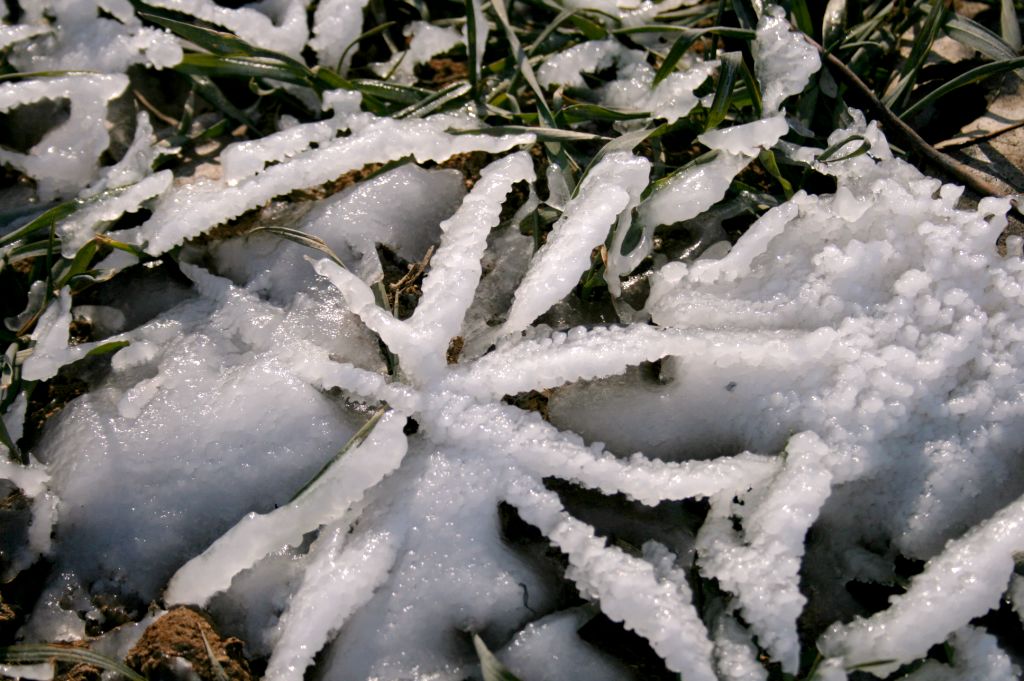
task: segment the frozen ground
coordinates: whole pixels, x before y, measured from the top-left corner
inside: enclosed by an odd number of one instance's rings
[[[111,276],[105,301],[78,307],[66,286],[44,306],[19,369],[24,380],[47,380],[116,340],[123,347],[86,370],[89,389],[49,422],[27,465],[0,460],[0,475],[32,499],[32,524],[10,554],[7,579],[46,554],[55,568],[20,636],[27,641],[83,639],[99,596],[201,606],[267,661],[266,679],[355,679],[462,679],[480,672],[468,633],[478,634],[521,679],[630,679],[637,671],[578,635],[597,611],[645,640],[667,669],[690,681],[755,680],[800,672],[818,651],[817,679],[900,672],[910,679],[1015,679],[1020,669],[980,617],[1022,596],[1014,560],[1024,549],[1024,474],[1019,464],[1024,428],[1024,262],[1020,237],[996,251],[1010,201],[985,198],[974,211],[957,208],[962,189],[931,179],[893,155],[882,133],[858,113],[829,139],[831,154],[781,140],[789,131],[784,105],[819,68],[818,56],[775,8],[764,9],[752,48],[764,104],[760,118],[706,132],[696,140],[715,155],[651,186],[652,163],[631,148],[612,149],[595,161],[574,191],[550,168],[541,191],[529,130],[479,134],[472,110],[402,119],[373,115],[354,91],[329,91],[322,100],[329,116],[225,147],[213,177],[189,178],[152,167],[162,149],[144,112],[121,160],[102,167],[108,103],[128,88],[128,65],[165,68],[182,59],[179,38],[142,24],[126,1],[53,1],[0,32],[21,70],[60,69],[85,61],[101,72],[0,83],[0,109],[7,111],[41,100],[69,100],[70,115],[24,153],[6,152],[0,159],[34,180],[40,198],[94,198],[54,229],[70,258],[123,214],[146,209],[134,226],[105,234],[122,246],[96,267]],[[595,101],[675,121],[703,103],[695,91],[720,63],[687,62],[657,85],[642,52],[607,38],[570,47],[538,66],[542,86],[585,85],[584,73],[616,70],[593,94]],[[322,1],[307,27],[304,2],[277,0],[232,11],[205,0],[158,0],[267,48],[298,56],[307,43],[331,67],[343,57],[324,37],[335,30],[357,37],[365,1]],[[835,179],[835,192],[796,195],[765,212],[734,245],[726,241],[715,209],[738,173],[766,148]],[[615,323],[574,324],[573,291],[604,246]],[[415,309],[398,316],[380,302],[385,266],[378,245],[407,263],[429,260]],[[412,24],[407,59],[419,62],[468,40],[466,32]],[[655,250],[655,229],[701,216],[699,248],[672,260]],[[281,200],[367,166],[403,161],[325,198]],[[468,190],[462,174],[433,165],[466,152],[487,152],[488,162]],[[517,227],[540,203],[559,214],[541,246]],[[208,240],[194,238],[247,214],[272,230]],[[869,610],[851,594],[858,583],[891,587],[892,600]],[[622,289],[649,255],[649,295],[639,303]],[[23,395],[3,415],[14,441],[21,435],[27,404]],[[74,318],[89,319],[96,337],[87,344],[68,343]],[[520,408],[530,394],[547,398],[545,412]],[[908,667],[945,643],[948,657]],[[918,573],[902,584],[901,564],[917,561]],[[623,248],[635,216],[639,239]]]

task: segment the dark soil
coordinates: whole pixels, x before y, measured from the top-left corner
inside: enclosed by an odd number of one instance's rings
[[[180,678],[180,663],[175,660],[181,658],[188,662],[202,681],[222,681],[224,675],[231,681],[252,681],[253,677],[243,651],[244,643],[240,640],[232,637],[222,638],[214,629],[205,615],[185,607],[178,607],[170,611],[152,623],[126,657],[126,664],[153,681],[170,681]],[[219,669],[211,660],[207,647],[207,642]]]

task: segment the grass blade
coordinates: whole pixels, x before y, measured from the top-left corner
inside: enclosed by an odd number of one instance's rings
[[[542,89],[539,84],[527,54],[516,36],[509,20],[504,0],[493,0],[492,5],[511,49],[516,55],[519,72],[530,87],[537,99],[538,112],[545,125],[552,128],[556,127],[555,119],[548,105]]]
[[[1024,56],[981,65],[945,83],[919,100],[909,107],[900,115],[901,119],[908,118],[936,101],[945,95],[965,86],[1011,70],[1024,68]]]
[[[559,114],[569,124],[587,121],[616,121],[635,120],[647,118],[651,115],[646,112],[625,111],[588,103],[582,103],[568,106],[562,109]]]
[[[579,131],[554,128],[510,125],[504,126],[492,126],[485,128],[460,130],[452,129],[447,130],[450,134],[461,134],[466,135],[475,134],[494,135],[498,136],[512,134],[534,134],[538,140],[558,142],[581,141],[605,141],[609,139],[601,135]]]
[[[855,157],[867,152],[870,148],[870,143],[861,135],[853,135],[832,145],[816,157],[816,160],[822,162],[835,162],[844,160]],[[848,144],[855,141],[863,142],[852,152],[836,157],[835,154]]]
[[[481,77],[480,68],[484,46],[478,45],[478,36],[477,31],[478,23],[484,20],[479,4],[479,0],[465,0],[466,28],[469,74],[469,80],[474,98],[479,99],[481,94],[480,87],[480,81]]]
[[[266,232],[309,248],[317,250],[324,254],[334,262],[344,268],[344,264],[328,245],[325,241],[318,237],[301,231],[296,229],[276,226],[268,226],[264,227],[258,227],[250,231],[249,234],[261,232]]]
[[[1005,59],[1017,56],[1017,52],[1002,38],[985,27],[972,20],[959,16],[952,16],[946,25],[945,31],[948,36],[991,59]]]
[[[934,0],[922,25],[916,29],[914,42],[910,55],[901,71],[895,88],[882,98],[883,103],[891,109],[899,108],[900,103],[906,100],[916,82],[917,76],[925,61],[938,34],[939,30],[944,24],[947,11],[944,3],[940,0]]]
[[[66,647],[50,644],[26,644],[0,648],[0,663],[11,664],[37,664],[57,661],[75,664],[86,664],[119,674],[132,681],[147,681],[144,677],[117,660],[90,650],[79,648]]]
[[[481,666],[481,673],[484,681],[520,681],[520,679],[507,669],[487,647],[483,641],[475,632],[473,635],[473,645]]]
[[[413,117],[422,117],[441,109],[449,103],[463,97],[471,91],[471,85],[464,81],[459,81],[449,85],[419,102],[393,114],[393,118],[398,119]]]
[[[389,409],[388,405],[383,405],[355,432],[345,444],[323,467],[319,472],[315,475],[301,488],[295,494],[288,502],[291,503],[299,499],[340,459],[348,452],[363,443]]]
[[[729,107],[734,86],[743,61],[742,54],[738,52],[727,52],[720,55],[721,64],[718,83],[713,101],[709,110],[705,130],[715,129],[725,118]]]
[[[1002,0],[1000,7],[1000,32],[1004,41],[1016,52],[1020,52],[1022,45],[1022,41],[1019,21],[1016,12],[1014,0]]]
[[[54,225],[78,210],[80,203],[74,200],[70,200],[52,207],[44,211],[24,225],[0,237],[0,247],[13,243],[44,229],[49,229]]]

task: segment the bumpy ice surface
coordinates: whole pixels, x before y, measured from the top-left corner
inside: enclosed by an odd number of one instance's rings
[[[497,156],[467,194],[458,175],[406,164],[309,207],[281,207],[267,218],[319,237],[339,256],[307,262],[302,247],[263,234],[181,250],[180,269],[187,279],[146,309],[92,309],[112,339],[128,341],[90,392],[73,402],[49,427],[30,468],[3,462],[0,474],[34,498],[35,521],[18,568],[40,553],[50,553],[59,567],[25,634],[32,637],[82,636],[81,621],[60,606],[86,593],[114,592],[207,606],[269,658],[267,678],[300,680],[322,649],[319,674],[328,679],[464,678],[476,665],[464,631],[478,632],[525,678],[628,678],[629,672],[578,638],[584,611],[563,608],[558,569],[502,541],[499,507],[510,508],[554,545],[580,595],[648,642],[668,668],[694,680],[768,678],[759,654],[794,674],[808,642],[822,651],[821,677],[841,680],[858,663],[881,677],[946,641],[955,652],[953,666],[929,661],[910,678],[1013,678],[1018,673],[993,636],[971,622],[1000,603],[1024,543],[1024,477],[1016,464],[1024,423],[1020,366],[1024,365],[1024,267],[1019,239],[995,253],[1008,203],[987,199],[973,212],[957,209],[958,192],[893,157],[875,126],[859,118],[830,141],[866,136],[871,154],[832,163],[816,161],[817,150],[778,145],[788,128],[780,107],[818,67],[816,54],[770,10],[763,16],[754,50],[765,95],[764,118],[701,137],[717,155],[644,197],[651,163],[625,150],[606,155],[574,194],[550,199],[564,209],[542,249],[499,222],[513,185],[536,182],[529,135],[452,135],[449,128],[475,124],[460,115],[395,121],[360,112],[358,96],[336,92],[324,99],[334,116],[225,149],[222,177],[181,185],[150,169],[155,153],[144,116],[126,161],[101,169],[106,102],[124,90],[126,65],[172,66],[181,48],[168,34],[143,28],[123,2],[52,2],[57,30],[41,34],[42,14],[1,34],[27,66],[93,58],[106,73],[0,85],[4,111],[43,98],[71,100],[71,123],[97,135],[72,135],[66,122],[28,153],[1,159],[37,180],[41,195],[104,197],[61,229],[63,244],[84,243],[123,212],[150,206],[152,217],[119,237],[156,255],[292,190],[315,186],[363,165],[411,156],[419,163],[477,149]],[[837,179],[834,195],[798,195],[763,215],[733,247],[721,243],[701,259],[659,265],[646,304],[621,325],[554,329],[536,321],[571,291],[610,232],[609,290],[651,253],[655,228],[698,216],[722,199],[730,182],[761,149],[773,146]],[[698,104],[693,92],[715,65],[693,64],[651,91],[647,63],[613,41],[571,47],[538,69],[544,84],[576,84],[581,72],[616,66],[619,77],[596,95],[611,105],[625,102],[671,121]],[[298,55],[307,42],[325,64],[342,59],[323,37],[336,30],[358,36],[364,2],[322,2],[307,28],[304,4],[282,0],[231,11],[207,0],[161,1],[272,48]],[[651,524],[631,551],[594,529],[604,520],[555,491],[570,485],[653,508],[706,499],[709,511],[690,531]],[[377,303],[378,241],[411,261],[437,246],[413,316],[401,321]],[[72,298],[64,291],[42,315],[25,373],[44,380],[90,349],[66,344]],[[886,582],[899,555],[926,561],[924,569],[888,607],[865,617],[844,590],[850,580]],[[412,27],[414,60],[465,38]],[[715,612],[698,611],[690,566],[723,591]],[[532,390],[551,392],[549,421],[502,398]],[[644,231],[634,251],[620,251],[634,210]],[[800,637],[799,618],[823,632],[815,642]],[[637,367],[661,360],[658,382]],[[25,405],[4,416],[15,434]],[[377,339],[398,359],[389,373]],[[574,3],[620,13],[615,3]],[[457,336],[466,342],[458,358],[448,351]]]

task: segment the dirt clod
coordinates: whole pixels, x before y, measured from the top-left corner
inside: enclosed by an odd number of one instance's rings
[[[207,641],[227,677],[232,681],[252,681],[252,675],[243,653],[243,643],[237,638],[221,638],[204,615],[183,606],[172,610],[158,619],[146,629],[139,641],[127,654],[126,663],[152,681],[168,681],[179,678],[181,665],[177,659],[182,658],[190,664],[194,672],[204,681],[218,681],[218,674],[211,662],[206,645]]]

